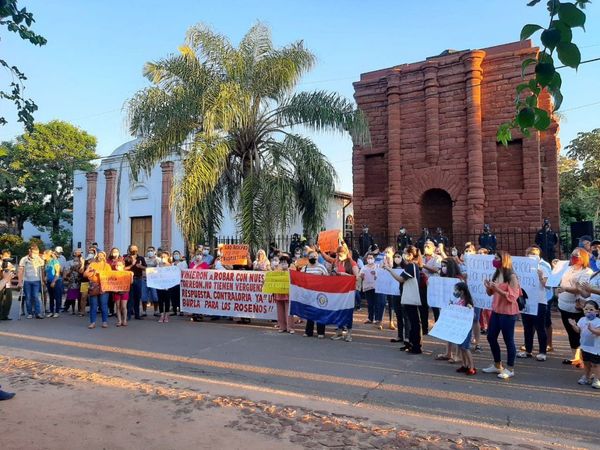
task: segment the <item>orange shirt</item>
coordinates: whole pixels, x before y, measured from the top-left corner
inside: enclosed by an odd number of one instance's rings
[[[492,310],[498,314],[515,315],[519,314],[519,309],[517,301],[521,290],[519,286],[516,288],[511,287],[509,283],[501,283],[498,285],[501,291],[508,291],[508,297],[495,293],[494,292],[492,304]]]

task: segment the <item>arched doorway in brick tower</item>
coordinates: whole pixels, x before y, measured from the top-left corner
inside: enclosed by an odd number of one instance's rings
[[[452,234],[453,215],[452,212],[453,203],[450,195],[444,189],[430,189],[423,193],[420,206],[421,224],[421,228],[425,227],[429,229],[431,234],[435,234],[436,227],[441,227],[445,235],[451,238]]]

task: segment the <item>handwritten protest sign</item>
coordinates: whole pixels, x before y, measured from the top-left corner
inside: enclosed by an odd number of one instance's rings
[[[268,294],[289,294],[290,284],[290,279],[289,272],[279,271],[273,271],[271,272],[266,272],[262,292]]]
[[[495,272],[493,265],[494,255],[465,255],[465,263],[467,270],[467,281],[475,306],[484,309],[491,310],[492,301],[492,297],[487,295],[484,283],[485,280],[490,280]]]
[[[177,285],[180,284],[181,276],[181,270],[176,266],[165,266],[167,267],[149,268],[146,269],[147,285],[150,288],[163,289],[168,289]]]
[[[132,273],[128,271],[104,271],[99,273],[100,278],[100,282],[101,288],[103,292],[129,292],[132,281]]]
[[[461,281],[460,279],[434,276],[429,278],[427,289],[427,301],[429,306],[432,307],[443,308],[448,306],[454,298],[453,295],[455,285]]]
[[[383,269],[377,269],[376,272],[375,288],[375,292],[380,294],[400,296],[400,285],[398,281],[392,277],[392,276],[387,270]],[[404,271],[401,269],[392,269],[395,274],[399,275]]]
[[[262,289],[265,278],[265,272],[252,271],[182,270],[181,277],[181,311],[188,313],[273,320],[277,318],[275,303],[270,294],[263,294]]]
[[[524,314],[537,315],[539,297],[544,295],[544,293],[540,286],[538,271],[539,262],[537,260],[527,257],[512,257],[513,264],[513,268],[518,277],[521,288],[527,293],[528,297],[525,308],[520,312]]]
[[[558,261],[547,280],[546,287],[552,288],[555,287],[559,287],[563,276],[568,269],[569,265],[569,261]]]
[[[221,258],[221,263],[226,266],[241,265],[247,265],[248,263],[247,256],[248,258],[249,246],[246,244],[224,244],[221,248],[222,255]]]
[[[318,238],[318,244],[321,251],[326,253],[335,252],[339,244],[341,236],[341,230],[337,229],[320,232]]]
[[[429,335],[445,341],[457,344],[462,344],[467,337],[473,326],[474,309],[453,304],[441,309],[440,315]]]

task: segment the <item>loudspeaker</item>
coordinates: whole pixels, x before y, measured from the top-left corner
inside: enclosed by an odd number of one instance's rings
[[[594,225],[592,221],[584,221],[580,222],[573,222],[570,224],[572,243],[572,248],[576,248],[579,244],[579,239],[583,236],[589,236],[593,241],[594,235]]]

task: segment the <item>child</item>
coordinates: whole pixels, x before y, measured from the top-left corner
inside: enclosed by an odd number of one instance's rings
[[[127,326],[127,305],[129,297],[129,290],[121,292],[114,292],[113,297],[118,321],[116,325],[118,327],[123,326]],[[115,266],[115,270],[119,272],[125,272],[125,265],[131,265],[133,261],[126,261],[122,258],[117,258]],[[128,272],[131,277],[131,281],[133,281],[133,272]],[[130,259],[128,256],[126,259]]]
[[[477,372],[474,366],[473,358],[470,350],[472,334],[472,328],[463,343],[458,346],[460,356],[463,365],[455,371],[460,373],[464,373],[469,376],[471,375],[475,375]],[[463,282],[460,282],[455,285],[453,294],[456,300],[454,304],[470,308],[474,308],[472,297],[468,288],[467,284]],[[474,322],[478,322],[479,318],[474,318]]]
[[[593,388],[600,389],[600,318],[598,318],[599,307],[597,302],[593,300],[589,300],[585,302],[583,310],[584,316],[576,323],[574,319],[569,319],[569,323],[576,332],[580,333],[580,347],[584,363],[584,367],[585,373],[577,382],[582,385],[591,385]]]
[[[295,333],[293,326],[294,319],[289,313],[290,307],[289,294],[273,294],[273,299],[275,300],[276,304],[278,320],[279,333],[283,333],[287,332],[291,334]],[[278,271],[289,272],[290,258],[286,255],[282,255],[279,257],[275,257],[272,259],[278,263],[272,267],[274,271]]]

